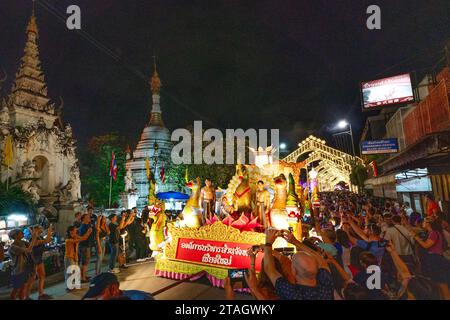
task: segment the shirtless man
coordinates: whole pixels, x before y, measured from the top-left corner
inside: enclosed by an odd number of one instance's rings
[[[256,211],[257,215],[259,218],[259,222],[263,224],[265,228],[266,226],[267,222],[267,213],[270,207],[270,194],[264,187],[264,182],[260,180],[257,183],[256,201]]]
[[[213,214],[214,214],[216,197],[215,193],[215,189],[212,185],[212,182],[210,178],[206,178],[205,181],[205,186],[201,189],[199,202],[200,206],[203,210],[203,218],[208,217],[206,218],[211,219]]]

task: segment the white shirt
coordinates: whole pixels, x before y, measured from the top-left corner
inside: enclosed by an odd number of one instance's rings
[[[409,218],[410,216],[413,212],[413,209],[409,207],[405,209],[406,214]]]
[[[393,244],[398,255],[410,255],[414,254],[412,245],[414,245],[414,239],[410,235],[408,231],[404,226],[400,225],[396,225],[387,228],[385,234],[383,238],[386,240],[390,240]]]

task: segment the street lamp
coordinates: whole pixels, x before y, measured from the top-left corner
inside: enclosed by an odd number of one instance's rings
[[[309,173],[311,179],[314,180],[317,178],[318,173],[313,167],[312,169]]]
[[[355,152],[353,136],[351,124],[345,120],[342,120],[338,122],[337,127],[341,129],[345,129],[348,126],[349,129],[350,130],[339,133],[340,134],[349,134],[351,138],[351,141],[353,156],[357,155],[355,153]]]

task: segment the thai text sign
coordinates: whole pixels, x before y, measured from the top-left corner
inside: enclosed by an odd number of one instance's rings
[[[414,101],[414,96],[410,74],[402,74],[395,76],[361,83],[361,87],[363,104],[363,108],[365,110],[383,106],[410,102]]]
[[[361,144],[361,153],[364,154],[375,154],[394,153],[398,152],[399,148],[398,146],[398,142],[396,138],[392,138],[388,139],[379,140],[367,141],[362,141]]]
[[[243,269],[250,268],[250,258],[247,254],[247,250],[252,247],[252,244],[247,244],[228,242],[210,240],[198,239],[179,238],[176,255],[176,260],[180,260],[194,263],[220,267],[231,269]],[[261,261],[264,254],[261,253],[257,255],[256,262],[256,270],[259,271],[261,266]]]

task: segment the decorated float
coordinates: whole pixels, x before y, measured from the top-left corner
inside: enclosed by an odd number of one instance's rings
[[[252,165],[236,164],[236,171],[221,198],[217,200],[221,208],[212,216],[206,216],[201,201],[202,190],[200,177],[190,181],[185,185],[191,189],[191,195],[184,208],[179,220],[168,224],[165,242],[161,237],[153,237],[160,239],[160,252],[157,256],[155,271],[157,276],[180,280],[205,272],[212,285],[222,287],[229,269],[243,269],[250,268],[250,261],[246,251],[254,245],[264,244],[265,238],[264,230],[268,227],[279,229],[291,230],[297,238],[301,238],[301,217],[311,206],[307,188],[299,184],[300,170],[304,167],[305,163],[290,163],[282,161],[269,162]],[[161,212],[153,196],[149,197],[152,212]],[[279,248],[289,246],[284,239],[278,238],[273,247]],[[258,254],[256,264],[256,271],[259,272],[261,267],[262,254]],[[266,153],[266,158],[271,160],[271,147],[257,152]]]

